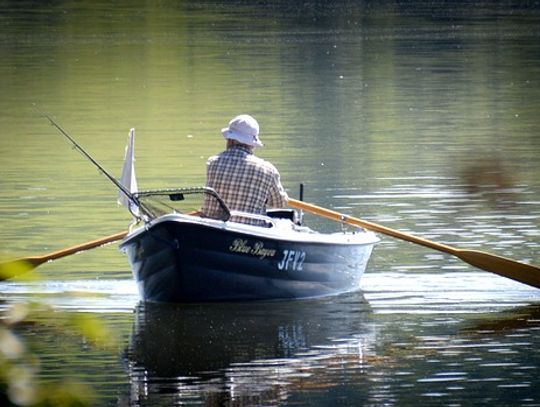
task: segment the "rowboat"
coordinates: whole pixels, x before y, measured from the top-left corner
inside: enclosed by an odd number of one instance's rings
[[[192,302],[291,299],[318,297],[341,294],[359,289],[361,277],[367,266],[373,247],[379,240],[374,233],[360,229],[330,233],[318,233],[301,224],[298,213],[293,209],[272,210],[264,216],[230,210],[214,190],[204,187],[147,191],[134,193],[133,197],[145,214],[145,222],[132,229],[120,244],[120,250],[127,255],[142,300],[154,302]],[[196,210],[207,199],[215,199],[221,207],[221,214],[216,218],[201,217]],[[262,226],[231,221],[231,216],[235,219],[245,218],[261,222]]]
[[[50,259],[55,259],[125,237],[118,248],[127,255],[142,301],[172,303],[223,301],[291,299],[328,296],[357,290],[374,246],[379,240],[374,233],[357,226],[352,232],[318,233],[302,224],[299,214],[293,209],[281,209],[270,211],[263,215],[230,210],[215,190],[207,187],[138,191],[134,163],[134,128],[129,133],[121,179],[117,180],[83,149],[74,139],[49,117],[44,115],[62,134],[119,189],[119,201],[129,209],[134,219],[127,234],[121,233],[43,256],[23,260],[34,266]],[[202,216],[200,211],[206,204],[212,207],[212,216]]]
[[[454,256],[473,266],[540,289],[540,267],[477,250],[462,249],[439,243],[295,199],[288,199],[288,206],[357,228],[353,233],[319,234],[301,225],[294,210],[280,210],[268,213],[263,216],[230,211],[216,192],[208,188],[138,192],[134,164],[134,129],[130,130],[121,179],[117,180],[94,159],[63,129],[51,117],[39,111],[70,143],[119,189],[119,202],[127,207],[135,219],[128,233],[122,232],[40,256],[32,256],[0,263],[0,281],[22,274],[46,262],[125,238],[120,247],[128,256],[143,299],[148,301],[177,302],[318,297],[356,290],[378,237],[364,228]],[[159,204],[143,202],[147,199],[168,197],[169,201],[184,201],[185,196],[197,192],[218,201],[223,210],[214,219],[196,216],[198,211],[178,210],[162,199]],[[261,224],[255,227],[232,221],[230,216],[240,216]],[[142,222],[139,227],[133,225]]]

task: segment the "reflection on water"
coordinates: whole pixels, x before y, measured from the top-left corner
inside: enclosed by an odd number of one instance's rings
[[[45,329],[48,320],[38,321],[38,326],[24,326],[22,333],[42,358],[42,379],[48,382],[65,376],[93,385],[100,405],[131,405],[152,406],[177,404],[238,405],[325,405],[340,400],[343,405],[374,405],[447,404],[534,405],[539,403],[540,325],[537,290],[485,272],[449,272],[433,273],[409,268],[390,273],[366,273],[362,291],[331,298],[293,301],[174,305],[139,304],[135,284],[130,280],[82,280],[70,282],[35,282],[1,283],[3,297],[8,303],[40,300],[63,312],[92,312],[114,328],[122,344],[118,353],[113,354],[68,340],[57,332]]]
[[[536,303],[501,312],[493,316],[489,319],[485,319],[471,320],[460,332],[465,335],[467,334],[479,336],[487,335],[495,333],[500,334],[507,333],[524,337],[530,336],[540,329],[540,304]]]
[[[427,293],[421,277],[418,287],[405,290],[380,284],[377,291],[345,295],[332,299],[282,302],[196,305],[140,305],[137,310],[130,340],[122,358],[130,384],[129,392],[121,399],[133,405],[152,405],[198,403],[214,406],[221,405],[322,405],[339,397],[345,405],[380,404],[408,405],[420,401],[422,405],[438,404],[489,403],[502,406],[509,402],[526,405],[538,403],[540,381],[537,377],[540,355],[537,350],[540,327],[537,304],[519,306],[517,300],[534,292],[521,290],[518,286],[501,288],[499,297],[495,295],[497,284],[488,285],[485,292],[478,288],[479,274],[476,288],[468,287],[472,280],[459,282],[451,289]],[[494,312],[498,298],[500,313]]]
[[[131,385],[131,402],[135,405],[156,404],[167,400],[171,403],[189,400],[210,400],[214,406],[219,402],[243,405],[255,402],[266,405],[287,401],[290,392],[306,388],[317,391],[338,385],[335,378],[346,372],[361,372],[365,367],[364,354],[374,341],[374,325],[369,323],[370,313],[368,305],[362,301],[362,295],[348,300],[312,300],[306,301],[172,306],[148,304],[138,307],[132,337],[126,355]]]

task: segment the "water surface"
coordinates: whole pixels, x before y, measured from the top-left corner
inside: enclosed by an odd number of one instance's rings
[[[130,222],[129,214],[116,204],[115,187],[65,141],[33,107],[34,103],[53,117],[113,175],[119,176],[129,128],[136,128],[136,164],[141,189],[203,185],[206,159],[225,146],[219,131],[237,113],[251,113],[259,120],[264,148],[257,153],[279,167],[285,188],[296,198],[300,182],[306,184],[305,200],[446,244],[483,250],[533,264],[540,264],[540,81],[540,9],[535,2],[411,2],[313,1],[300,4],[199,1],[144,3],[4,1],[0,7],[0,169],[0,213],[3,219],[0,249],[8,257],[45,253],[124,230]],[[39,267],[40,280],[1,283],[2,310],[12,303],[39,301],[62,313],[87,313],[105,319],[120,337],[119,351],[90,348],[41,327],[25,327],[20,334],[43,360],[39,379],[46,382],[69,376],[94,386],[98,405],[330,405],[540,405],[538,337],[540,297],[537,290],[473,268],[452,257],[384,236],[374,252],[360,292],[331,299],[272,303],[157,306],[140,304],[127,262],[114,244]],[[306,214],[306,223],[321,231],[338,231],[341,226]]]

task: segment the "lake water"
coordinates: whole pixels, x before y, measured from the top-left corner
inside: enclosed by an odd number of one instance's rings
[[[277,166],[289,195],[298,197],[299,183],[304,183],[306,201],[453,246],[483,250],[520,261],[540,264],[540,7],[538,2],[478,2],[317,1],[303,2],[189,1],[49,2],[4,0],[0,5],[0,212],[2,219],[0,250],[5,258],[43,254],[124,230],[131,216],[116,204],[116,188],[64,140],[33,105],[48,113],[112,174],[119,176],[129,128],[136,128],[137,172],[141,189],[203,185],[206,159],[225,147],[219,130],[237,113],[250,113],[259,120],[264,148],[256,152]],[[448,405],[540,406],[540,291],[474,268],[452,257],[381,235],[359,292],[328,299],[247,304],[211,304],[164,306],[141,304],[126,260],[113,244],[38,267],[39,280],[0,282],[3,314],[13,303],[39,302],[55,310],[17,329],[17,334],[39,360],[38,382],[50,383],[67,379],[91,385],[98,406],[229,405]],[[84,313],[104,320],[119,339],[116,349],[89,346],[84,339],[51,328],[50,319]],[[307,215],[306,224],[321,231],[339,230],[341,226]]]

